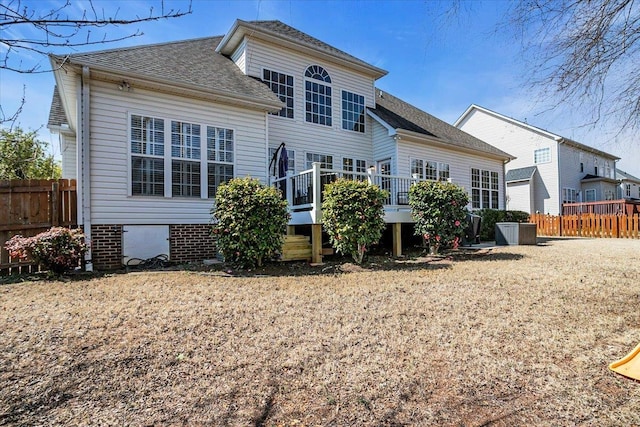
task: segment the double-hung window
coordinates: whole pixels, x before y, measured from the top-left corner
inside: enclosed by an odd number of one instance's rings
[[[443,163],[438,163],[438,180],[441,181],[448,181],[450,177],[450,171],[449,164]]]
[[[159,196],[174,197],[213,198],[219,184],[230,180],[234,175],[234,153],[235,149],[234,130],[209,126],[205,124],[158,118],[132,114],[130,122],[131,196]]]
[[[164,196],[164,120],[162,119],[138,115],[131,115],[130,138],[131,166],[131,194],[137,196]]]
[[[423,179],[437,181],[447,181],[450,177],[450,168],[449,164],[440,162],[412,158],[410,161],[410,165],[411,175],[417,179]]]
[[[428,161],[425,164],[425,179],[430,180],[438,180],[438,162]]]
[[[308,67],[305,73],[305,118],[306,122],[314,123],[328,126],[332,126],[332,96],[331,79],[327,71],[323,68],[317,65],[313,65]]]
[[[295,150],[289,149],[287,147],[287,156],[288,160],[287,165],[287,171],[290,171],[291,173],[295,173],[295,158],[296,154]],[[277,148],[269,148],[269,163],[272,159],[276,152]],[[276,165],[275,173],[277,174],[278,170],[278,166]],[[270,173],[274,173],[274,169],[271,169]],[[270,166],[273,168],[273,165]]]
[[[277,113],[272,114],[288,118],[294,118],[294,81],[293,76],[278,72],[266,69],[263,69],[263,82],[268,85],[271,89],[280,99],[286,105]]]
[[[489,208],[494,209],[498,209],[499,197],[499,177],[497,172],[472,168],[471,171],[471,184],[472,189],[471,194],[472,209],[484,209]]]
[[[311,169],[314,162],[319,162],[322,169],[333,169],[333,156],[315,153],[306,153],[306,168]]]
[[[630,198],[631,196],[631,184],[625,184],[625,197]]]
[[[344,171],[360,173],[356,177],[357,180],[366,180],[366,177],[360,174],[367,172],[366,161],[362,159],[348,158],[343,158],[343,163],[342,167]],[[349,179],[353,179],[354,175],[350,174],[345,174],[345,178]]]
[[[411,159],[411,175],[417,179],[423,179],[424,177],[424,161],[420,159]]]
[[[225,183],[232,179],[234,175],[234,131],[231,129],[207,126],[207,191],[209,199],[215,197],[216,192],[221,183]]]
[[[364,96],[342,90],[342,129],[365,133],[365,101]]]
[[[563,188],[563,203],[575,203],[577,200],[577,190],[572,188]]]
[[[171,128],[172,185],[172,195],[175,197],[200,197],[201,193],[201,184],[200,180],[201,168],[200,162],[201,154],[201,129],[200,125],[177,121],[171,121]]]

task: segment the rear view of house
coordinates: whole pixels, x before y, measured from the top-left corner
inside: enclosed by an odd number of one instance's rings
[[[369,179],[391,192],[386,209],[386,222],[411,222],[407,193],[409,184],[422,179],[449,180],[466,188],[472,198],[487,207],[504,208],[504,164],[511,156],[375,87],[387,72],[278,21],[236,21],[224,36],[51,57],[56,79],[49,128],[60,135],[64,177],[78,178],[78,218],[93,246],[88,258],[99,268],[116,268],[131,259],[166,254],[174,261],[190,261],[216,257],[215,244],[209,233],[210,212],[218,186],[234,177],[252,176],[267,184],[278,180],[271,160],[286,148],[288,176],[279,179],[292,182],[286,187],[294,224],[320,224],[320,186],[336,177]]]
[[[454,124],[458,128],[514,155],[516,159],[510,162],[506,167],[507,208],[532,213],[536,212],[555,215],[562,213],[562,203],[591,202],[615,199],[617,193],[616,162],[620,159],[613,155],[503,115],[476,105],[471,105]]]

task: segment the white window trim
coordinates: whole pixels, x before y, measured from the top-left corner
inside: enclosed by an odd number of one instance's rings
[[[483,169],[480,167],[469,167],[469,182],[470,186],[469,197],[469,205],[472,210],[489,209],[500,209],[500,172],[495,170],[487,169]],[[479,190],[479,207],[473,207],[473,190]],[[482,194],[484,190],[489,190],[489,206],[484,206]],[[473,187],[473,171],[475,168],[478,172],[479,187]],[[483,175],[482,172],[488,172],[489,187],[484,189],[482,179]],[[497,174],[497,188],[493,188],[492,174]],[[497,206],[492,208],[493,194],[497,192]]]
[[[321,156],[331,157],[332,159],[332,163],[330,169],[335,169],[335,161],[337,157],[335,155],[326,153],[307,151],[305,151],[304,154],[304,159],[303,159],[305,171],[311,169],[311,166],[307,168],[307,156],[308,154]]]
[[[127,197],[139,199],[157,199],[161,197],[183,201],[206,200],[213,200],[208,197],[208,166],[206,140],[206,131],[207,127],[222,128],[232,130],[234,135],[233,144],[234,151],[233,162],[229,162],[211,161],[211,163],[218,163],[233,166],[233,178],[237,177],[237,146],[238,148],[237,128],[214,124],[181,117],[168,117],[162,114],[157,114],[147,111],[132,110],[127,112],[127,133],[126,137],[127,147]],[[131,115],[156,118],[164,121],[164,156],[163,160],[164,168],[164,196],[132,195],[131,142]],[[172,194],[172,160],[174,159],[171,152],[171,121],[185,122],[186,123],[200,125],[201,135],[200,160],[200,198],[192,197],[174,197]],[[178,160],[199,161],[194,159],[190,159],[175,158]],[[161,156],[152,156],[150,155],[145,157],[161,159]]]
[[[340,130],[343,131],[362,135],[366,135],[368,127],[366,123],[367,122],[366,118],[367,112],[367,100],[366,96],[346,89],[340,89],[340,101],[339,99],[340,106]],[[343,111],[342,104],[342,94],[345,92],[364,97],[363,98],[363,114],[365,118],[363,125],[363,130],[362,132],[350,129],[345,129],[342,125],[342,120],[343,122],[342,115]]]
[[[269,118],[273,117],[281,119],[290,120],[295,120],[297,115],[296,112],[296,79],[295,75],[284,72],[279,71],[272,68],[266,67],[261,67],[261,81],[264,82],[263,77],[264,79],[264,71],[267,70],[271,72],[275,72],[289,76],[293,77],[293,104],[292,108],[293,112],[293,117],[291,118],[277,114],[268,114]],[[306,68],[305,71],[306,73]]]
[[[552,161],[552,157],[551,148],[549,147],[541,147],[543,148],[538,148],[534,150],[533,156],[534,164],[542,164],[551,163]],[[538,161],[536,161],[536,153],[540,152],[544,152],[544,151],[548,152],[548,160]]]
[[[585,195],[585,202],[590,202],[597,201],[596,198],[597,198],[596,189],[587,189],[584,191]],[[588,194],[593,194],[593,200],[589,200]]]
[[[302,76],[303,76],[303,85],[302,83],[303,96],[302,100],[303,104],[302,112],[304,116],[302,119],[303,123],[317,126],[324,129],[331,129],[336,126],[335,113],[336,110],[335,105],[335,99],[333,83],[334,79],[331,77],[333,73],[329,72],[328,68],[317,63],[313,63],[307,65],[304,69]],[[331,115],[329,116],[331,119],[331,125],[328,125],[306,120],[307,111],[306,110],[306,82],[308,81],[318,83],[331,88]],[[313,66],[318,66],[325,70],[329,76],[331,83],[326,82],[308,77],[305,75],[307,70]],[[340,118],[340,129],[341,127],[341,115]],[[306,155],[305,157],[305,165],[306,163]]]

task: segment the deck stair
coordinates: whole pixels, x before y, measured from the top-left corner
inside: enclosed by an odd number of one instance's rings
[[[284,235],[284,244],[282,250],[281,261],[307,260],[311,260],[312,256],[312,247],[309,236],[299,235]]]

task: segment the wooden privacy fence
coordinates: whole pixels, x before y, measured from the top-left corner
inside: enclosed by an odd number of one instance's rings
[[[52,226],[77,227],[77,203],[76,180],[0,180],[0,274],[5,274],[17,272],[30,272],[35,271],[39,268],[31,261],[21,261],[11,258],[5,248],[5,242],[13,236],[18,234],[30,237],[47,230]]]
[[[538,214],[534,214],[530,215],[530,222],[537,224],[537,232],[538,236],[568,236],[602,238],[640,238],[640,215],[600,215],[591,213],[589,214],[557,216]]]

